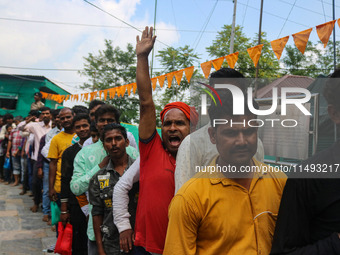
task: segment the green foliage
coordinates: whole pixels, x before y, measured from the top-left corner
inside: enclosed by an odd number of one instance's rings
[[[198,55],[194,53],[194,50],[187,45],[177,48],[169,47],[164,50],[158,52],[160,53],[155,57],[158,57],[160,62],[162,66],[162,71],[155,75],[160,75],[188,67],[193,66],[199,59]],[[174,76],[171,88],[168,88],[167,84],[165,84],[166,88],[160,103],[164,105],[170,102],[175,101],[181,101],[188,102],[189,100],[185,93],[189,88],[189,84],[186,79],[184,73],[183,78],[179,86],[178,86]],[[198,76],[196,69],[191,79],[196,79],[194,78]]]
[[[128,44],[125,51],[117,47],[113,47],[112,41],[108,40],[105,40],[105,49],[99,51],[96,55],[89,53],[88,57],[84,57],[84,68],[79,74],[89,77],[89,82],[80,87],[83,89],[90,89],[93,91],[101,90],[115,87],[131,83],[135,81],[136,73],[136,57],[135,50],[131,44]],[[131,96],[127,96],[127,92],[124,97],[118,98],[116,95],[114,99],[107,98],[105,102],[114,105],[121,113],[121,121],[129,123],[139,122],[138,109],[139,111],[139,103],[138,98]]]
[[[333,63],[333,42],[329,40],[329,42],[325,49],[323,49],[323,45],[319,41],[316,45],[309,41],[307,44],[305,52],[303,54],[294,46],[287,45],[285,48],[286,53],[282,60],[284,64],[286,69],[285,74],[301,75],[303,76],[316,77],[322,74],[327,75],[333,72],[334,68]],[[340,54],[340,42],[336,42],[337,52],[337,64],[340,60],[339,52]]]
[[[231,25],[224,25],[222,30],[218,32],[218,34],[216,38],[213,42],[211,46],[206,48],[210,56],[216,58],[228,55],[235,52],[239,52],[238,60],[234,68],[241,72],[247,77],[251,78],[255,76],[256,69],[247,51],[247,49],[257,45],[258,40],[256,35],[253,40],[245,36],[245,35],[242,31],[242,27],[238,26],[235,27],[234,46],[234,52],[230,52]],[[276,57],[271,48],[270,42],[266,38],[266,33],[263,32],[261,35],[261,44],[264,44],[259,62],[258,64],[260,69],[258,77],[280,77],[279,68],[279,62]]]

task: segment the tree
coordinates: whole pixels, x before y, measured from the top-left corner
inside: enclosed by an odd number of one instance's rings
[[[198,54],[194,53],[194,50],[187,45],[183,47],[176,48],[172,47],[168,47],[163,50],[160,50],[156,56],[158,58],[161,65],[161,71],[155,73],[155,76],[163,75],[163,74],[179,70],[188,67],[193,66],[199,59]],[[175,101],[181,101],[189,103],[190,99],[189,92],[189,87],[190,85],[183,74],[182,80],[179,87],[177,84],[174,76],[171,88],[168,88],[166,82],[164,85],[165,89],[156,88],[154,98],[157,112],[160,112],[167,103]],[[195,77],[198,77],[198,72],[199,71],[195,70],[191,80],[195,79]],[[157,114],[157,125],[159,126],[161,122]]]
[[[112,41],[108,40],[105,40],[105,44],[106,48],[104,50],[100,50],[96,55],[89,53],[88,57],[84,57],[84,68],[79,74],[89,77],[89,83],[85,83],[80,87],[83,89],[90,89],[93,91],[102,90],[127,84],[134,82],[136,75],[136,57],[135,50],[131,44],[127,44],[126,51],[122,50],[118,47],[113,47]],[[106,98],[105,102],[113,105],[120,111],[121,115],[120,121],[130,123],[139,121],[138,114],[139,106],[139,102],[137,98],[126,94],[124,97],[116,97],[113,99]]]
[[[234,46],[234,52],[230,52],[231,25],[224,25],[222,30],[218,32],[218,34],[216,38],[213,42],[211,46],[206,48],[210,56],[216,58],[228,55],[235,52],[239,52],[238,60],[235,66],[235,69],[239,70],[247,77],[255,77],[256,69],[247,51],[247,49],[257,45],[257,34],[253,40],[245,36],[245,35],[242,31],[242,27],[238,26],[235,27]],[[261,35],[261,43],[264,44],[259,62],[258,64],[260,68],[259,77],[277,77],[280,75],[279,62],[271,49],[270,42],[266,38],[266,33],[263,32]]]
[[[320,41],[315,44],[309,41],[306,46],[305,51],[303,55],[295,46],[285,46],[286,53],[282,60],[286,69],[285,73],[296,75],[308,76],[316,78],[320,75],[327,75],[333,72],[334,68],[333,59],[334,58],[333,51],[333,42],[329,41],[327,46],[323,49],[323,45]],[[340,55],[340,42],[336,42],[337,51],[336,56],[338,65],[339,64],[340,58],[339,53]]]
[[[169,47],[164,50],[160,51],[156,57],[158,57],[162,67],[162,71],[158,75],[171,72],[182,69],[188,67],[193,66],[195,62],[198,62],[199,58],[198,56],[190,46],[186,45],[183,47],[175,48]],[[171,88],[166,87],[166,88],[161,100],[161,104],[164,105],[171,101],[177,100],[178,101],[187,101],[189,104],[189,99],[184,92],[188,91],[190,85],[187,80],[183,78],[179,87],[174,79]],[[199,73],[195,69],[192,79],[195,79]]]

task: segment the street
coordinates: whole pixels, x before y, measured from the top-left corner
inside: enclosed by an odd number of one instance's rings
[[[44,252],[50,245],[56,242],[55,232],[51,231],[51,226],[49,226],[44,222],[42,220],[43,215],[40,207],[38,213],[31,213],[30,208],[33,204],[32,198],[27,195],[18,195],[21,191],[20,186],[14,187],[0,183],[0,254],[11,254],[15,255],[24,254],[53,254]]]

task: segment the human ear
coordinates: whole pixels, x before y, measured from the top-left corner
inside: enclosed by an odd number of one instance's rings
[[[212,144],[216,144],[216,128],[212,127],[210,127],[209,126],[208,131],[210,138],[210,140]]]
[[[328,113],[333,122],[338,126],[340,125],[340,110],[335,107],[335,106],[330,104],[329,106],[328,104]]]

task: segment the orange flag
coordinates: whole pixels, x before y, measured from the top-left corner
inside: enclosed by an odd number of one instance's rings
[[[178,70],[180,71],[176,71],[174,75],[178,85],[180,85],[183,75],[183,70]]]
[[[123,93],[122,86],[118,86],[117,88],[116,86],[117,96],[119,97],[123,96]]]
[[[321,40],[324,45],[324,47],[326,47],[329,40],[329,38],[331,34],[335,24],[336,20],[334,20],[329,22],[316,26],[316,30],[320,40]]]
[[[66,96],[65,95],[61,95],[59,101],[59,103],[62,103],[64,101]]]
[[[172,81],[174,76],[174,72],[171,72],[166,74],[168,84],[168,88],[170,88],[172,84]]]
[[[80,101],[79,100],[79,95],[77,94],[75,95],[74,96],[74,100]]]
[[[103,91],[104,90],[101,90],[97,93],[99,93],[99,99],[101,100],[102,95]]]
[[[271,45],[274,52],[278,59],[279,60],[282,54],[284,48],[289,38],[289,36],[287,36],[273,41],[271,41]]]
[[[133,91],[134,95],[136,93],[137,87],[136,83],[132,83]]]
[[[90,93],[85,93],[84,96],[84,102],[86,100],[87,102],[89,94]]]
[[[212,60],[212,63],[216,71],[220,69],[223,63],[224,59],[224,57],[222,57]]]
[[[262,45],[258,45],[247,49],[248,53],[250,57],[253,61],[255,67],[257,66],[259,59],[261,55],[262,48],[264,44],[260,44]]]
[[[157,79],[156,77],[155,77],[151,79],[153,91],[154,91],[156,87]]]
[[[110,99],[114,99],[116,92],[116,88],[112,88],[110,89],[109,90],[109,95]]]
[[[66,95],[65,101],[69,100],[70,96],[71,95]]]
[[[97,95],[98,91],[93,91],[95,92],[91,92],[90,95],[90,101],[92,101]]]
[[[296,46],[302,54],[304,54],[307,43],[309,39],[310,34],[312,30],[312,28],[305,30],[294,34],[292,35],[294,39],[294,40]]]
[[[161,89],[163,87],[165,80],[165,75],[160,76],[156,77],[158,78],[158,82],[159,82]]]
[[[103,99],[106,100],[107,98],[108,89],[104,89],[106,90],[103,90],[104,95]]]
[[[132,83],[128,84],[127,83],[126,87],[128,94],[130,97],[132,87]]]
[[[340,28],[340,19],[337,20],[339,21],[337,21]]]
[[[126,87],[127,89],[126,85],[122,85],[124,86],[121,86],[121,96],[124,97],[126,92]]]
[[[230,55],[225,56],[225,60],[226,59],[228,64],[230,68],[234,69],[236,63],[238,59],[239,52],[235,52],[237,53],[228,54]]]
[[[211,70],[211,61],[206,61],[208,62],[201,63],[201,67],[204,74],[205,78],[208,78],[209,75]]]
[[[194,71],[194,66],[190,66],[192,67],[185,68],[184,70],[186,78],[189,84]]]
[[[44,100],[47,96],[47,93],[41,92],[42,96],[43,99],[44,97]]]

